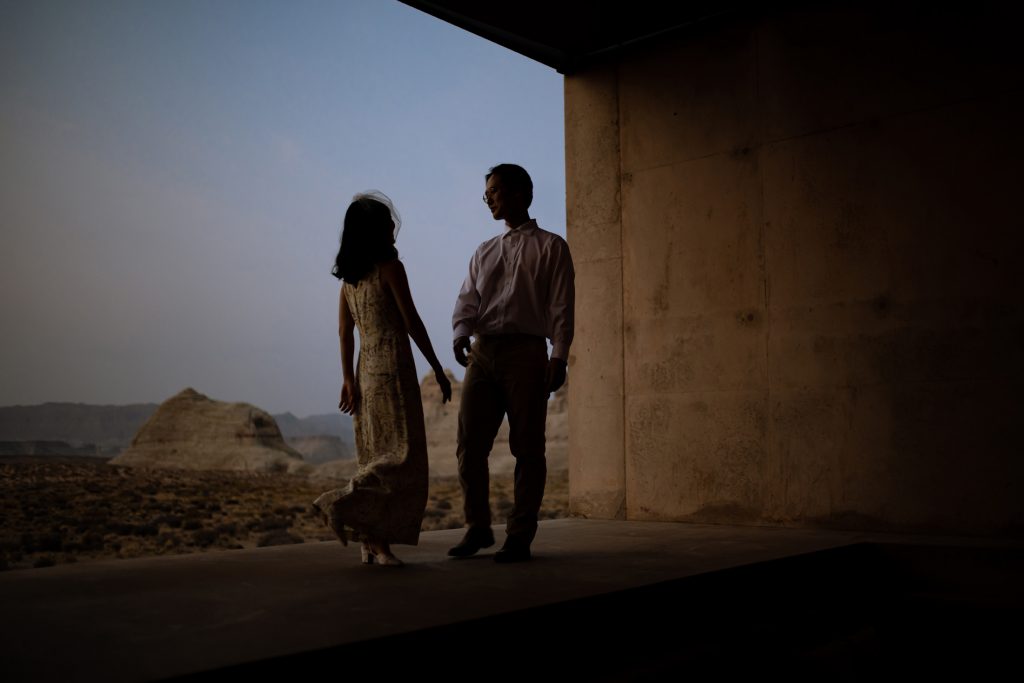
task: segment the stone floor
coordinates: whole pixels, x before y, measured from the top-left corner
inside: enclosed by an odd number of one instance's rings
[[[568,519],[542,522],[530,564],[500,565],[491,561],[492,549],[467,560],[450,560],[444,552],[462,536],[458,530],[425,532],[418,547],[395,547],[407,564],[399,568],[360,565],[357,548],[332,542],[62,566],[0,573],[0,679],[126,681],[275,673],[315,675],[326,667],[340,675],[390,671],[393,675],[485,673],[487,678],[513,678],[539,671],[536,681],[579,673],[596,680],[665,680],[687,671],[708,675],[794,669],[811,679],[825,672],[846,680],[879,680],[882,672],[912,673],[922,652],[960,647],[954,666],[969,668],[979,655],[993,662],[1020,637],[1022,544],[792,529]],[[1017,620],[1013,629],[967,627],[963,620],[990,620],[1005,616]]]

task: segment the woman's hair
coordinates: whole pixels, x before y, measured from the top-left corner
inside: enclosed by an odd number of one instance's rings
[[[332,272],[333,276],[355,285],[370,272],[376,264],[397,258],[398,253],[393,242],[400,228],[401,220],[390,199],[378,190],[356,194],[345,215],[339,249]],[[392,220],[395,224],[392,232],[390,224]]]

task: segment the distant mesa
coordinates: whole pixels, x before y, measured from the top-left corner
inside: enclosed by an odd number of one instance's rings
[[[213,400],[191,388],[187,388],[161,404],[139,430],[128,449],[110,461],[113,465],[264,472],[304,472],[309,469],[301,454],[286,443],[276,422],[270,414],[248,403],[230,403]]]
[[[0,456],[115,456],[110,462],[117,465],[289,473],[323,479],[350,479],[357,467],[352,418],[337,412],[299,418],[290,413],[271,415],[251,404],[214,401],[189,387],[159,405],[101,406],[51,403],[34,406],[0,407]],[[431,476],[457,475],[456,449],[458,416],[462,387],[451,371],[445,371],[453,386],[452,401],[444,405],[432,373],[422,378],[421,387]],[[563,387],[549,400],[546,430],[546,452],[549,472],[568,468],[567,387]],[[489,461],[489,469],[496,474],[512,473],[516,463],[509,450],[507,420],[501,425]]]
[[[50,440],[25,440],[21,441],[0,441],[0,456],[62,456],[85,457],[110,457],[104,453],[94,444],[73,445],[64,441]]]
[[[301,454],[306,462],[317,465],[338,460],[354,460],[354,447],[337,436],[329,435],[317,435],[315,436],[302,436],[286,438],[286,443]]]
[[[93,456],[109,459],[120,454],[130,446],[134,437],[159,406],[155,403],[120,405],[95,405],[76,403],[51,403],[37,405],[0,406],[0,456]],[[286,442],[302,454],[307,462],[314,464],[334,459],[350,459],[354,457],[352,417],[335,412],[299,418],[290,413],[272,415]]]
[[[126,448],[143,423],[151,416],[158,406],[154,403],[122,405],[118,406],[52,402],[31,406],[0,406],[0,440],[4,454],[35,455],[91,455],[108,458],[117,455]],[[63,442],[66,446],[59,446],[57,442]]]

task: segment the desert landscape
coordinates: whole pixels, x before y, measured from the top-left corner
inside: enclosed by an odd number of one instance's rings
[[[310,503],[325,490],[346,484],[344,480],[309,479],[298,475],[115,466],[99,458],[20,456],[0,458],[0,569],[25,569],[102,559],[217,551],[305,542],[336,541]],[[432,479],[422,530],[462,527],[462,497],[456,477],[436,477]],[[568,511],[568,482],[565,470],[550,474],[541,519],[564,517]],[[508,474],[498,474],[492,479],[491,498],[495,523],[502,523],[512,504],[512,480]]]
[[[111,406],[89,412],[83,407],[59,407],[60,429],[48,426],[37,416],[55,411],[53,404],[37,411],[6,409],[6,432],[0,431],[0,570],[26,569],[103,559],[218,551],[307,542],[338,542],[311,503],[323,491],[345,485],[356,468],[353,447],[345,441],[346,429],[329,425],[328,415],[300,421],[293,416],[272,416],[250,404],[217,402],[188,387],[158,406],[130,407],[129,420]],[[459,387],[455,380],[453,403],[442,405],[432,380],[422,386],[432,475],[423,531],[463,527],[462,496],[455,471],[455,441]],[[548,437],[549,476],[541,519],[568,516],[566,393],[564,388],[549,402]],[[501,524],[512,506],[514,459],[508,451],[507,423],[498,435],[491,458],[491,500],[494,523]],[[131,420],[142,423],[126,448],[109,457]],[[31,433],[14,429],[18,422],[33,425]],[[67,426],[70,413],[81,423],[73,430]],[[338,457],[324,458],[324,443]],[[288,426],[288,433],[278,427],[278,420]]]

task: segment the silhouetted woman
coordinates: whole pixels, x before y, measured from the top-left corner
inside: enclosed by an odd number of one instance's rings
[[[391,543],[417,544],[428,493],[428,470],[426,436],[419,385],[410,343],[410,336],[431,365],[442,393],[442,401],[451,400],[451,386],[432,348],[429,337],[412,300],[406,274],[394,245],[401,220],[389,199],[378,191],[357,195],[345,214],[341,243],[333,272],[342,282],[339,306],[343,383],[338,409],[354,416],[358,471],[346,487],[324,493],[314,502],[344,545],[349,539],[362,541],[362,562],[401,566],[391,550]],[[354,328],[358,328],[360,349],[357,372],[353,372]]]

